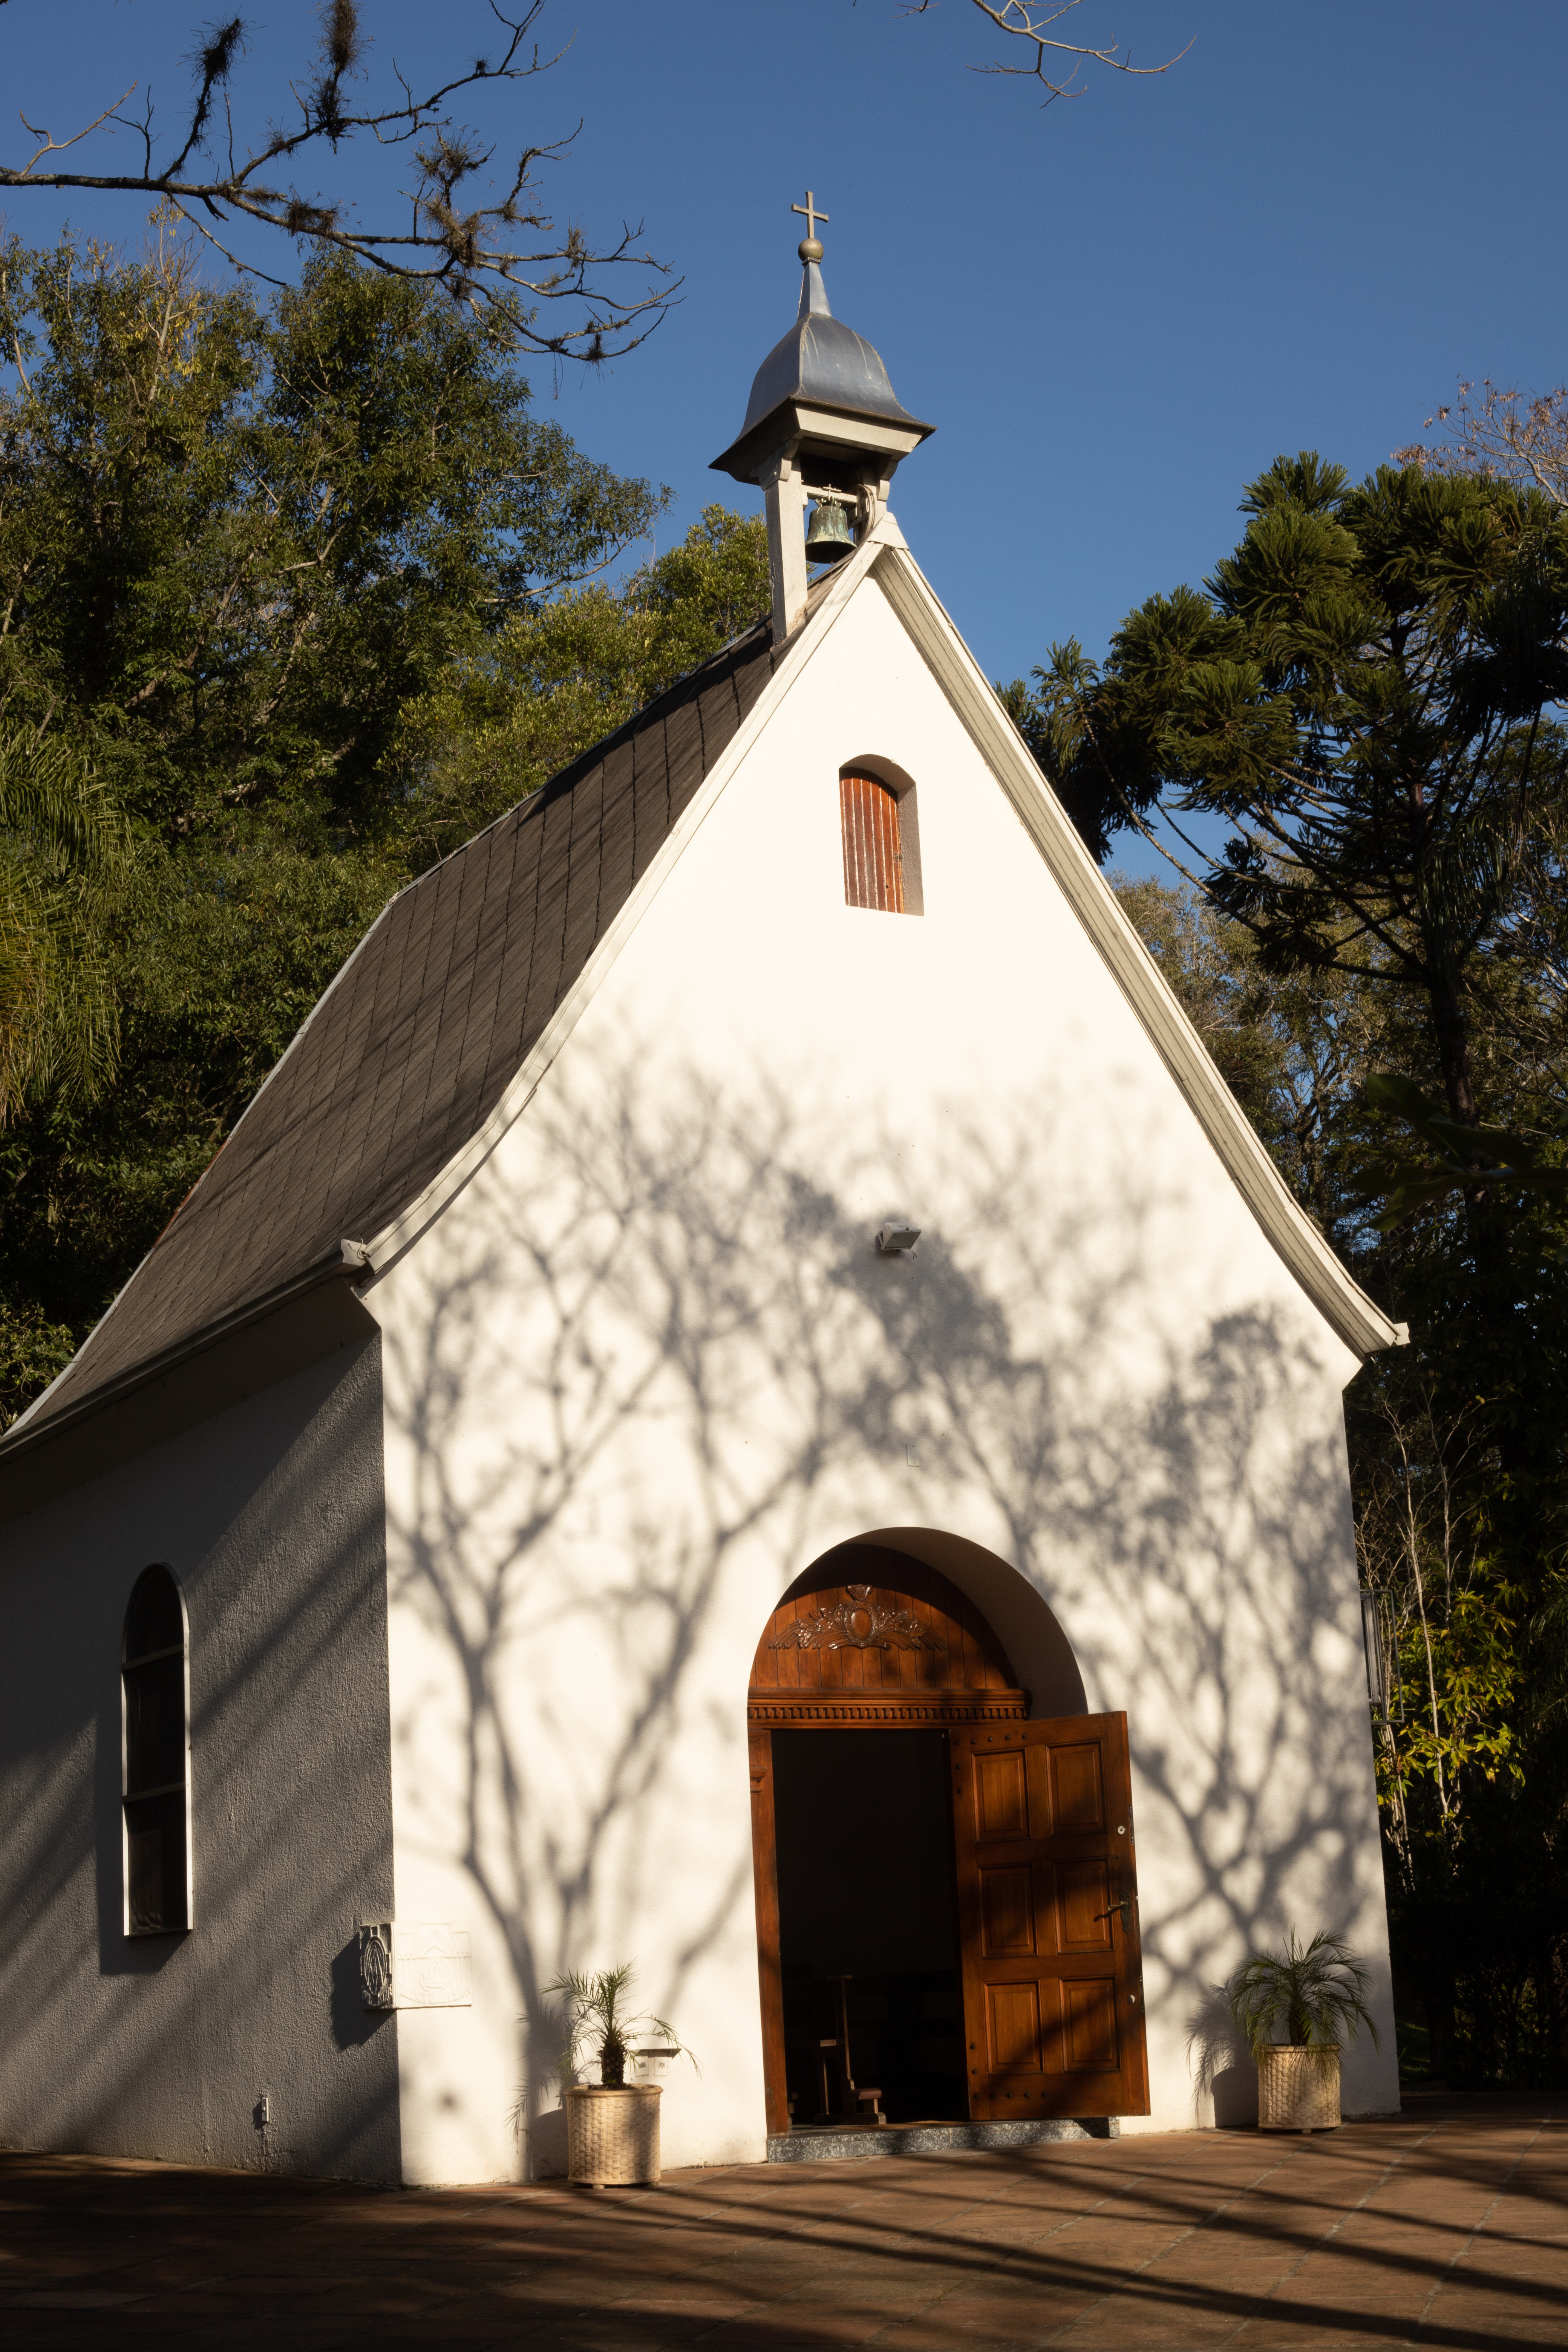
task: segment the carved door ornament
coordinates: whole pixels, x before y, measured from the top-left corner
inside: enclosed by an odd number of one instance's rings
[[[942,1649],[947,1645],[908,1609],[881,1602],[870,1584],[854,1583],[845,1586],[841,1599],[807,1618],[794,1621],[768,1641],[769,1650],[801,1649],[839,1650]]]

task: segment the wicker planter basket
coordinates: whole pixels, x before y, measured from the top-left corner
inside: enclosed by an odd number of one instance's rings
[[[1332,2046],[1274,2045],[1257,2053],[1259,2129],[1303,2131],[1338,2127],[1341,2122],[1341,2050]]]
[[[568,2127],[568,2171],[571,2181],[600,2186],[650,2184],[660,2180],[659,2105],[663,2091],[657,2085],[639,2084],[613,2088],[593,2085],[569,2087],[566,2092]]]

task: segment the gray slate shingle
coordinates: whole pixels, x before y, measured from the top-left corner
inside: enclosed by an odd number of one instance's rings
[[[778,659],[763,624],[674,688],[392,902],[28,1428],[37,1429],[338,1258],[342,1239],[365,1240],[394,1219],[479,1129],[716,760],[752,711]]]

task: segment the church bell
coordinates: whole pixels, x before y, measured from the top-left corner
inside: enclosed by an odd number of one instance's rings
[[[837,501],[820,499],[815,504],[806,535],[805,551],[807,562],[821,563],[837,562],[854,551],[854,541],[845,507]]]

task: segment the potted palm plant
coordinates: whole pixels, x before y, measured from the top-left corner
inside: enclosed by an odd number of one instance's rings
[[[1283,1952],[1254,1951],[1227,1982],[1226,1996],[1231,2018],[1246,2040],[1258,2073],[1258,2128],[1303,2131],[1337,2127],[1341,2121],[1341,2063],[1342,2042],[1355,2039],[1363,2023],[1378,2047],[1377,2028],[1364,2002],[1368,1972],[1342,1938],[1321,1931],[1302,1946],[1292,1927]]]
[[[567,2118],[569,2179],[595,2186],[657,2183],[660,2177],[659,2112],[662,2086],[655,2082],[626,2080],[632,2042],[638,2033],[659,2036],[661,2059],[689,2053],[668,2023],[646,2012],[630,2012],[626,2000],[635,1971],[631,1963],[598,1972],[567,1972],[545,1989],[547,1995],[563,1995],[561,2063]],[[585,2051],[598,2061],[599,2084],[581,2084],[574,2080]]]

